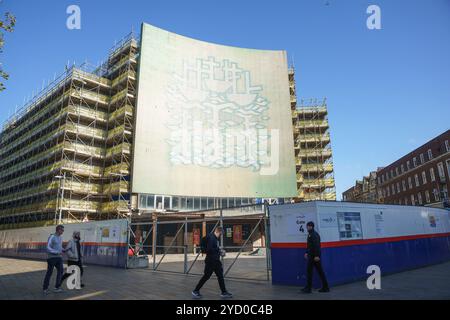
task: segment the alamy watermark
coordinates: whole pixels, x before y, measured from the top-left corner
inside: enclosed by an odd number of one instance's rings
[[[72,265],[67,267],[67,273],[71,273],[71,275],[67,278],[66,285],[69,290],[77,289],[77,290],[81,289],[81,272],[80,268],[76,265]]]
[[[367,278],[366,284],[368,289],[371,290],[377,289],[381,289],[381,270],[379,266],[377,265],[371,265],[367,267],[366,273],[371,275]]]
[[[366,25],[369,30],[380,30],[381,28],[381,10],[379,6],[377,5],[371,5],[367,7],[366,13],[370,15],[367,19],[366,21]]]
[[[66,12],[66,13],[70,15],[68,16],[66,21],[66,25],[69,30],[72,30],[77,29],[77,30],[81,29],[81,10],[79,6],[77,5],[71,5],[67,7]]]

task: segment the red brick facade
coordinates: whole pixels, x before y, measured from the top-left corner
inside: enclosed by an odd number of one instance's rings
[[[389,165],[378,171],[377,175],[378,197],[382,199],[382,202],[389,204],[416,205],[438,205],[448,201],[450,188],[450,129],[446,132],[435,138]]]

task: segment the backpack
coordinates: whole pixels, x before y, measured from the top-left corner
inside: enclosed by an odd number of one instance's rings
[[[204,236],[206,237],[202,237],[200,243],[200,250],[202,254],[206,254],[207,250],[208,236]]]

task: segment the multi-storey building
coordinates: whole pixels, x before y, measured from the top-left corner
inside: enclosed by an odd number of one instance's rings
[[[450,130],[447,131],[382,169],[378,173],[377,183],[384,203],[391,204],[416,205],[445,206],[449,206],[450,170]]]
[[[93,69],[87,65],[66,67],[65,72],[57,78],[6,122],[0,135],[0,228],[50,224],[60,220],[65,222],[85,220],[116,218],[129,215],[134,211],[168,210],[187,211],[239,206],[256,203],[263,199],[244,197],[226,197],[175,196],[167,194],[133,193],[131,186],[136,122],[137,86],[141,41],[131,33],[111,49],[105,63]],[[296,105],[294,74],[290,71],[291,107],[294,125],[295,151],[297,160],[298,200],[324,199],[335,200],[333,169],[325,101]]]
[[[107,62],[95,70],[91,70],[85,65],[81,67],[67,67],[65,72],[29,103],[17,114],[6,122],[0,135],[0,222],[4,227],[11,223],[25,225],[51,222],[58,217],[58,213],[65,216],[66,220],[75,219],[116,217],[128,212],[130,159],[133,127],[132,120],[136,94],[135,88],[138,49],[138,41],[131,33],[110,50]]]
[[[354,186],[343,192],[342,196],[342,200],[351,202],[374,203],[379,203],[377,188],[377,171],[372,171],[368,176],[364,176],[362,182],[361,180],[357,180]]]
[[[335,186],[331,144],[329,129],[328,114],[326,100],[319,100],[315,99],[307,100],[302,100],[297,104],[295,81],[294,80],[294,70],[291,69],[289,75],[291,95],[291,103],[294,137],[294,144],[296,160],[297,183],[298,193],[297,201],[324,200],[336,200]]]

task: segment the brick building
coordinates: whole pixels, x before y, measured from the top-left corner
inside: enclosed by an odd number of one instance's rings
[[[380,170],[377,175],[378,195],[386,204],[419,205],[440,206],[449,206],[450,172],[450,130],[447,131],[429,141],[420,147]]]
[[[379,201],[377,189],[378,185],[377,184],[377,171],[372,171],[368,176],[364,176],[362,182],[361,180],[357,180],[354,186],[343,192],[342,196],[342,200],[351,202],[374,203],[378,203]]]

